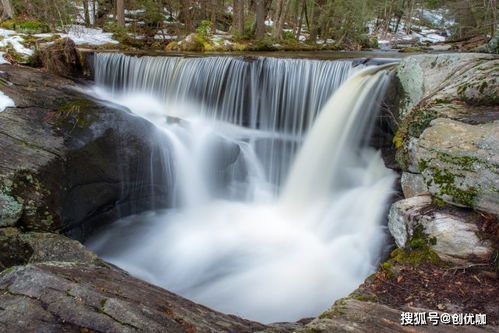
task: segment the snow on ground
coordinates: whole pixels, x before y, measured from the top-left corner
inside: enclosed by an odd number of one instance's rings
[[[0,41],[0,48],[7,48],[10,43],[14,49],[17,53],[22,54],[27,56],[31,56],[33,54],[33,50],[25,47],[22,43],[25,40],[20,36],[18,35],[16,31],[0,28],[0,36],[3,37]]]
[[[450,34],[450,30],[455,23],[454,21],[447,18],[449,12],[445,9],[431,10],[419,10],[417,15],[412,18],[410,23],[403,19],[399,22],[395,19],[390,22],[389,28],[392,32],[386,32],[375,31],[375,20],[368,24],[370,35],[378,37],[378,42],[381,48],[389,48],[391,45],[425,43],[436,43],[445,42]]]
[[[450,12],[446,9],[436,9],[434,10],[421,10],[420,13],[421,17],[422,17],[432,23],[432,25],[438,26],[447,29],[455,25],[455,21],[452,19],[448,19],[449,13]]]
[[[68,38],[72,39],[75,43],[77,45],[87,44],[96,46],[110,43],[114,44],[118,44],[119,42],[113,39],[113,33],[109,33],[103,32],[103,30],[99,28],[88,28],[84,26],[76,25],[71,25],[66,27],[68,33],[50,33],[36,34],[33,36],[40,38],[49,38],[55,35],[57,35],[63,38]]]
[[[10,64],[10,62],[4,58],[5,52],[0,52],[0,64]]]
[[[8,107],[15,107],[15,104],[13,100],[2,92],[1,90],[0,93],[0,112],[2,112]]]
[[[174,40],[178,39],[178,36],[163,34],[156,34],[154,37],[155,40]],[[142,40],[144,37],[145,36],[142,36]]]
[[[103,30],[99,28],[88,28],[83,26],[75,25],[71,25],[66,27],[68,30],[68,32],[59,34],[62,38],[69,38],[73,40],[77,45],[85,44],[92,45],[96,45],[96,46],[110,43],[113,44],[118,44],[119,42],[113,39],[113,33],[109,33],[103,32]]]

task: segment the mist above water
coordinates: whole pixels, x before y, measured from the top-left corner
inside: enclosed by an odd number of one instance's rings
[[[235,58],[136,58],[119,55],[98,55],[96,61],[97,96],[123,105],[156,125],[171,163],[159,163],[157,167],[172,166],[173,170],[163,170],[175,174],[173,208],[126,217],[114,223],[90,240],[87,245],[105,259],[146,280],[217,310],[264,322],[291,321],[321,313],[337,299],[353,291],[375,267],[383,235],[380,225],[394,178],[393,172],[385,168],[379,153],[363,145],[389,76],[378,68],[353,68],[350,62],[271,59],[261,58],[251,62]],[[252,101],[242,104],[234,101],[238,98]]]

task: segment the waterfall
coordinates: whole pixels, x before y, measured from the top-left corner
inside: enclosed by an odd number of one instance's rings
[[[170,108],[165,112],[174,117],[184,118],[194,115],[217,120],[247,128],[260,130],[260,135],[249,138],[250,144],[258,155],[266,171],[269,182],[277,187],[281,184],[303,135],[311,125],[317,114],[332,93],[353,73],[361,69],[362,65],[354,67],[351,61],[326,61],[291,59],[227,57],[206,57],[194,58],[172,57],[132,57],[120,54],[109,53],[95,55],[95,80],[99,85],[107,87],[115,95],[129,96],[138,94],[153,96]]]
[[[171,209],[152,211],[124,218],[112,224],[86,244],[107,260],[148,281],[218,310],[265,322],[290,321],[317,314],[329,307],[334,300],[351,292],[375,267],[383,236],[380,224],[395,175],[384,167],[380,154],[365,145],[389,76],[385,70],[389,65],[374,67],[354,67],[350,61],[318,61],[289,59],[212,57],[202,58],[138,58],[115,54],[98,54],[95,65],[97,86],[94,92],[101,98],[127,106],[131,111],[155,123],[166,151],[173,161],[171,170],[163,170],[175,177],[172,188],[176,199]]]

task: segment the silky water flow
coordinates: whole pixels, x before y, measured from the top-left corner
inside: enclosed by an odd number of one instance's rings
[[[217,310],[264,322],[291,321],[317,315],[328,308],[338,298],[349,294],[375,269],[383,238],[382,220],[395,176],[383,163],[380,154],[366,144],[389,79],[388,66],[354,66],[352,61],[329,61],[263,58],[206,57],[194,58],[170,57],[133,57],[117,54],[96,54],[95,59],[96,96],[123,105],[156,125],[164,152],[162,163],[143,162],[174,176],[170,190],[174,195],[169,209],[157,210],[126,217],[111,224],[88,241],[87,245],[105,259],[150,282]]]

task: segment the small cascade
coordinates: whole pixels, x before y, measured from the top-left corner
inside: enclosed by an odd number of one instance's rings
[[[281,200],[289,207],[300,208],[303,204],[327,198],[331,192],[335,192],[346,186],[350,186],[355,182],[355,178],[350,177],[349,169],[356,166],[357,153],[360,144],[366,135],[370,135],[369,126],[373,121],[385,92],[389,77],[382,69],[393,67],[393,63],[381,66],[368,68],[358,73],[344,84],[339,89],[323,108],[301,149],[288,176],[288,180],[284,187]]]
[[[114,223],[90,240],[87,245],[107,260],[146,280],[217,310],[264,322],[289,321],[316,315],[330,306],[334,300],[351,292],[375,267],[383,236],[380,224],[394,179],[393,172],[385,168],[379,152],[364,146],[389,78],[386,70],[390,65],[355,69],[350,62],[291,60],[260,58],[252,60],[224,57],[198,58],[141,58],[103,54],[96,57],[97,96],[127,106],[132,112],[153,122],[172,162],[163,172],[173,174],[174,209],[156,210],[124,218]]]

